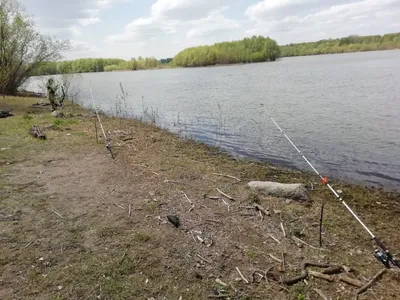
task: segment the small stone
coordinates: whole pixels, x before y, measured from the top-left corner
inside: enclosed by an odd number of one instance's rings
[[[341,190],[337,190],[338,195],[339,194],[342,194],[344,192]]]
[[[45,258],[41,257],[40,256],[39,261],[43,261],[44,259]]]
[[[292,200],[290,199],[286,199],[285,201],[285,205],[286,204],[288,205],[292,203]]]
[[[71,134],[69,133],[67,134],[65,135],[67,136],[71,136]]]
[[[170,223],[172,223],[177,229],[180,225],[180,221],[178,216],[174,215],[168,215],[167,218]]]
[[[63,288],[64,287],[60,285],[56,288],[58,288],[58,290],[62,290]]]

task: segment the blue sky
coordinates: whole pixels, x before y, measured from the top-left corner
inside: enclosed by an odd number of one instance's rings
[[[94,57],[118,57],[126,59],[139,56],[153,56],[157,58],[172,57],[186,47],[206,44],[235,39],[241,39],[247,36],[258,35],[269,36],[281,44],[339,37],[355,34],[363,35],[370,34],[382,34],[390,32],[400,32],[400,0],[220,0],[43,0],[19,0],[33,17],[41,32],[63,39],[69,39],[73,47],[67,54],[67,58]]]

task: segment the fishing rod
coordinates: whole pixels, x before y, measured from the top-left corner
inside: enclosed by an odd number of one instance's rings
[[[312,169],[321,179],[323,185],[326,185],[332,193],[333,193],[337,200],[341,202],[351,214],[361,225],[367,232],[381,249],[382,250],[376,249],[374,252],[374,256],[382,263],[388,268],[391,268],[391,265],[396,266],[400,269],[400,261],[395,258],[380,240],[372,232],[363,222],[338,193],[328,182],[328,178],[321,175],[318,171],[304,155],[292,141],[277,123],[269,114],[265,108],[263,104],[262,105],[263,109],[267,115],[272,121],[283,135],[296,150]]]
[[[110,152],[112,159],[114,159],[114,156],[111,147],[111,139],[106,134],[103,125],[102,125],[94,99],[92,91],[92,89],[90,86],[90,92],[92,101],[95,111],[97,117],[102,131],[105,139],[105,144],[108,151]]]

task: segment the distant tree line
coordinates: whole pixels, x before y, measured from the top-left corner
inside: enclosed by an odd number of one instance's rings
[[[251,38],[246,38],[242,40],[218,43],[210,46],[203,46],[187,48],[177,54],[173,60],[174,65],[181,67],[197,67],[221,64],[246,63],[257,62],[274,61],[280,57],[280,49],[278,45],[274,40],[260,36],[254,36]]]
[[[222,64],[245,63],[273,61],[281,57],[312,55],[367,51],[394,49],[400,48],[400,33],[392,33],[383,35],[361,36],[354,35],[336,39],[327,39],[314,42],[298,43],[279,46],[276,41],[268,37],[256,36],[235,41],[218,43],[208,46],[202,46],[186,48],[180,52],[173,58],[167,58],[158,60],[153,57],[144,57],[133,58],[127,61],[122,59],[110,58],[89,58],[66,61],[42,63],[40,67],[35,69],[34,75],[96,72],[128,70],[139,70],[161,68],[184,67],[198,67]]]
[[[171,58],[159,60],[152,57],[150,58],[143,58],[139,56],[137,59],[133,58],[127,61],[122,59],[112,58],[87,58],[56,62],[46,62],[41,67],[36,70],[35,75],[48,75],[73,73],[101,72],[127,70],[141,70],[157,68],[167,64],[173,59]]]
[[[360,36],[354,35],[336,39],[329,39],[312,42],[289,44],[281,47],[281,57],[327,54],[351,52],[357,52],[394,49],[400,48],[400,33],[392,33],[383,35]]]

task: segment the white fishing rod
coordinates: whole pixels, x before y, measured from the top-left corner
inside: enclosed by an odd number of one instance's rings
[[[106,147],[111,154],[111,155],[114,160],[114,156],[111,147],[111,143],[110,139],[106,134],[99,115],[98,112],[94,99],[92,91],[92,89],[90,86],[90,92],[92,101],[95,111],[96,115],[98,120],[105,139],[105,143]]]
[[[351,214],[362,226],[377,244],[383,251],[375,250],[374,254],[376,258],[382,262],[385,266],[389,268],[391,264],[400,268],[400,261],[395,258],[384,245],[372,232],[349,206],[332,186],[328,182],[328,178],[321,175],[318,171],[304,155],[292,141],[277,123],[270,115],[262,104],[264,110],[267,115],[272,121],[283,135],[296,150],[312,169],[321,179],[322,183],[327,186],[334,195],[346,208]]]

